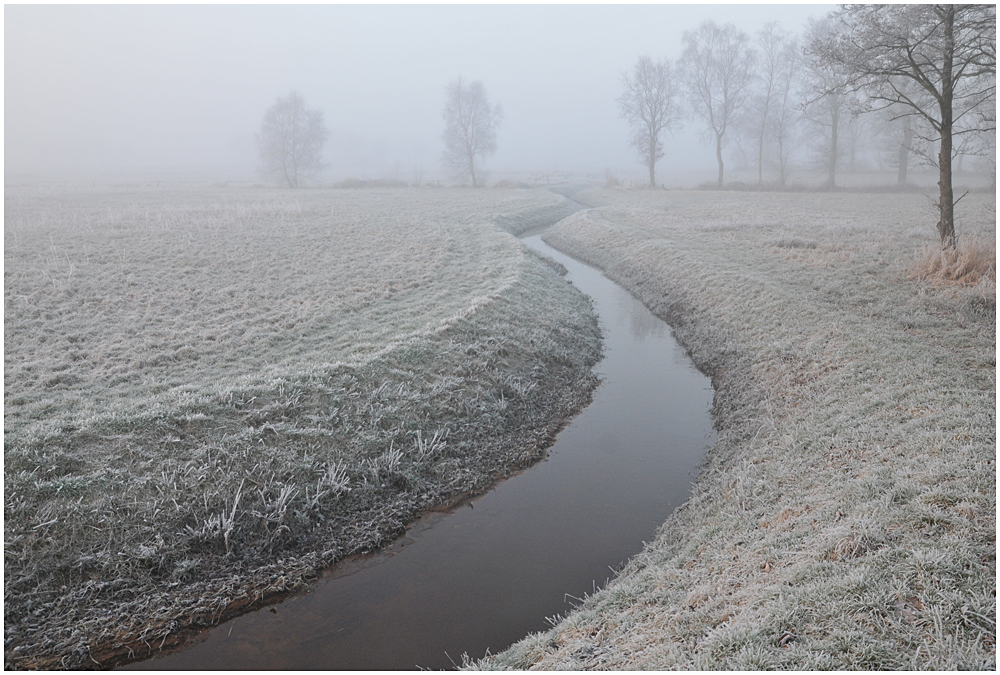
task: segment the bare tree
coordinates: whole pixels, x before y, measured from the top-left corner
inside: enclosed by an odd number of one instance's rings
[[[848,113],[846,101],[846,75],[841,64],[829,59],[822,53],[815,50],[813,46],[832,39],[837,35],[838,25],[832,20],[828,18],[818,21],[810,19],[807,31],[804,58],[807,92],[803,108],[807,118],[819,132],[814,145],[822,158],[822,165],[826,168],[827,176],[825,187],[832,190],[836,187],[836,174],[839,158],[841,123],[843,114]]]
[[[853,173],[858,169],[858,154],[864,154],[863,146],[867,145],[866,141],[869,133],[869,128],[868,117],[864,115],[852,115],[848,121],[846,126],[847,144],[848,155],[849,159],[848,163],[849,171]]]
[[[668,60],[653,61],[647,54],[638,59],[631,75],[623,73],[624,91],[618,100],[623,118],[627,120],[631,128],[631,145],[636,148],[649,171],[649,187],[654,188],[656,184],[654,171],[656,161],[664,156],[661,134],[675,125],[680,119],[678,88]]]
[[[300,187],[304,179],[314,175],[324,168],[322,160],[322,149],[329,135],[324,122],[324,116],[321,110],[307,110],[302,96],[296,91],[292,91],[286,98],[278,97],[265,114],[260,132],[256,137],[259,155],[263,163],[264,174],[271,176],[277,176],[291,188]]]
[[[875,128],[876,137],[880,140],[881,150],[878,154],[880,161],[880,167],[883,163],[882,157],[886,158],[884,164],[897,169],[897,187],[901,189],[906,186],[908,170],[913,162],[912,156],[925,154],[915,144],[913,128],[914,118],[910,116],[896,116],[892,111],[879,111]]]
[[[755,54],[745,33],[730,24],[720,26],[711,21],[701,23],[697,31],[686,31],[683,36],[685,48],[682,58],[682,66],[694,110],[707,124],[716,141],[716,155],[718,163],[718,187],[723,185],[724,167],[722,152],[724,138],[737,110],[745,103],[754,73]]]
[[[875,154],[880,169],[887,167],[897,169],[897,188],[902,189],[906,188],[908,172],[915,162],[928,157],[925,143],[916,136],[927,137],[927,130],[917,134],[914,130],[914,126],[927,123],[910,115],[901,114],[897,106],[890,106],[876,110],[870,116],[873,138],[877,147]]]
[[[798,103],[795,93],[798,88],[802,65],[798,43],[795,39],[786,39],[779,62],[776,80],[776,89],[770,126],[771,135],[776,145],[775,154],[779,171],[779,182],[782,187],[786,184],[789,158],[796,143],[795,133],[799,119]]]
[[[995,132],[996,5],[849,5],[832,14],[844,24],[845,32],[816,41],[810,48],[818,56],[838,65],[848,74],[850,88],[865,93],[870,109],[896,109],[895,116],[913,116],[926,122],[934,136],[924,139],[937,144],[939,151],[935,163],[939,169],[938,231],[943,245],[953,247],[955,243],[952,167],[955,135]]]
[[[496,132],[503,117],[502,105],[490,106],[483,82],[475,81],[466,86],[460,77],[447,85],[447,96],[443,116],[445,122],[443,163],[457,176],[470,179],[474,188],[478,185],[476,171],[476,163],[496,151]]]
[[[787,33],[780,28],[776,22],[768,22],[759,32],[756,40],[760,55],[757,72],[756,83],[751,95],[757,146],[758,185],[762,184],[765,142],[772,115],[777,104],[780,93],[782,70],[785,66],[784,61],[787,57],[786,45],[788,41]]]
[[[903,121],[897,157],[897,186],[902,189],[906,184],[909,162],[909,155],[911,150],[913,139],[913,134],[911,120],[908,116],[903,118]]]

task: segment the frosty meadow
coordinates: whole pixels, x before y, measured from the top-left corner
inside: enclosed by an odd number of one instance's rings
[[[76,189],[7,187],[5,408],[6,662],[15,667],[111,665],[182,642],[188,628],[210,624],[307,584],[325,565],[393,539],[420,510],[487,487],[495,477],[536,461],[559,427],[589,399],[601,339],[585,298],[509,233],[561,221],[544,236],[552,245],[599,266],[666,320],[717,389],[714,413],[720,437],[687,504],[619,578],[552,630],[480,665],[528,666],[843,667],[985,666],[993,659],[995,270],[957,284],[921,257],[935,239],[922,195],[585,190],[568,199],[548,190],[307,190],[147,187]],[[971,195],[958,211],[967,237],[995,238],[993,196]]]
[[[456,505],[473,507],[556,466],[563,484],[614,486],[660,500],[646,522],[625,498],[569,506],[584,522],[583,536],[523,508],[542,537],[484,515],[486,537],[549,546],[518,567],[510,544],[498,558],[516,575],[547,565],[558,614],[505,625],[501,646],[448,653],[449,664],[472,669],[996,669],[996,10],[994,5],[654,5],[10,5],[5,7],[4,374],[4,636],[6,669],[157,667],[148,657],[183,647],[228,619],[293,607],[319,577],[394,556],[423,516],[457,530]],[[606,306],[641,309],[619,323],[672,341],[616,382],[602,366],[618,348]],[[680,437],[703,439],[669,482],[617,450],[628,445],[667,465],[665,445]],[[656,412],[588,428],[584,422],[620,391],[641,392]],[[603,460],[635,471],[628,480],[594,462],[585,476],[558,462],[579,427]],[[705,416],[711,395],[711,421],[686,436],[645,422],[696,405]],[[616,560],[607,579],[557,565],[588,545]],[[696,376],[692,397],[638,384],[682,381],[648,365],[672,359]],[[611,513],[650,531],[600,526],[634,542],[624,553],[592,532]],[[620,302],[573,284],[587,264]],[[503,581],[507,599],[544,594]],[[545,488],[548,504],[576,501]],[[442,544],[440,557],[467,559]]]
[[[964,233],[990,261],[974,273],[930,276],[924,251],[936,246],[927,198],[911,194],[791,194],[592,190],[573,196],[592,208],[561,221],[543,237],[555,247],[602,269],[670,323],[698,366],[713,377],[718,443],[711,449],[690,501],[665,522],[657,536],[608,587],[591,596],[549,632],[529,638],[480,666],[492,668],[717,669],[989,669],[995,666],[995,583],[996,463],[995,196],[972,195],[955,210]]]
[[[587,300],[495,223],[508,221],[527,228],[555,221],[575,208],[564,197],[545,191],[312,191],[129,188],[79,191],[8,187],[6,195],[6,359],[5,370],[6,656],[11,666],[79,666],[132,658],[177,639],[176,629],[215,623],[220,617],[304,584],[321,568],[352,552],[368,550],[395,536],[418,511],[482,489],[498,476],[536,461],[556,431],[588,399],[601,340]]]

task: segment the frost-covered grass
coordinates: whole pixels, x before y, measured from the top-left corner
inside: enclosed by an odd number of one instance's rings
[[[533,227],[574,210],[555,193],[518,190],[374,190],[288,191],[210,188],[53,188],[8,186],[5,198],[5,662],[8,667],[72,667],[119,662],[176,642],[185,628],[205,625],[305,583],[321,568],[348,554],[380,546],[420,510],[482,488],[500,475],[537,460],[561,424],[585,403],[596,381],[589,369],[599,356],[600,336],[587,300],[501,228]]]
[[[711,450],[689,501],[664,524],[655,540],[614,579],[546,633],[531,636],[478,667],[558,669],[759,669],[995,669],[996,620],[996,362],[995,306],[952,286],[911,277],[924,246],[936,240],[929,203],[923,195],[799,194],[590,190],[574,197],[596,208],[565,219],[544,237],[553,246],[600,267],[671,324],[697,364],[713,377],[719,443]],[[964,237],[995,240],[994,196],[970,195],[958,206],[958,232]]]

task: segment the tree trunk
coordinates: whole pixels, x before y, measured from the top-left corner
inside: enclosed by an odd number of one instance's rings
[[[657,135],[653,129],[649,127],[648,132],[648,158],[649,180],[649,185],[650,189],[655,189],[656,185],[655,180],[655,169],[657,140]]]
[[[898,152],[898,166],[897,185],[901,188],[905,186],[907,177],[910,147],[912,142],[912,129],[910,123],[909,117],[904,117],[903,139]]]
[[[758,153],[758,186],[762,185],[762,171],[763,151],[766,127],[766,113],[762,122],[760,131]]]
[[[289,153],[290,157],[291,169],[290,187],[294,188],[298,188],[298,165],[296,160],[295,151],[297,139],[298,115],[298,105],[293,110],[291,126],[291,140]]]
[[[836,187],[835,183],[836,167],[838,156],[839,117],[840,109],[839,97],[834,94],[831,103],[831,140],[828,173],[827,188],[832,190]]]
[[[721,188],[723,186],[724,168],[722,153],[722,133],[716,133],[717,143],[716,152],[718,164],[718,174],[717,187]]]
[[[474,158],[470,156],[469,161],[469,170],[470,178],[472,183],[472,187],[477,187],[477,182],[474,170]]]
[[[939,204],[940,218],[937,226],[941,240],[942,246],[954,248],[956,244],[954,225],[954,197],[952,181],[953,113],[954,82],[953,77],[954,55],[954,6],[946,6],[943,24],[945,34],[944,57],[940,103],[941,118],[939,164],[940,174],[939,183],[940,191]]]
[[[786,183],[786,158],[783,149],[783,133],[777,137],[778,143],[778,151],[779,173],[780,186],[784,187]]]

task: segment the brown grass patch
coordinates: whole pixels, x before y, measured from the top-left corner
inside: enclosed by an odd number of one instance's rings
[[[935,281],[966,286],[976,286],[986,282],[996,285],[996,242],[976,237],[969,237],[961,240],[955,248],[943,248],[936,245],[926,245],[917,255],[911,274],[913,279]]]

